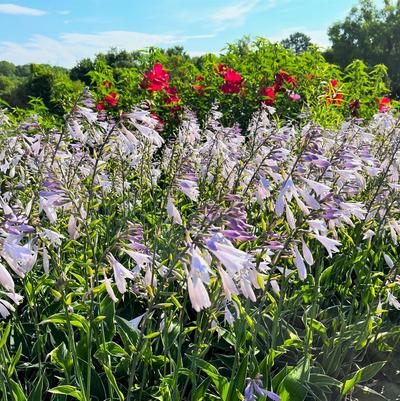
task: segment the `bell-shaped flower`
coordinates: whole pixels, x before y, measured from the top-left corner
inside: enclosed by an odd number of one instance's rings
[[[192,276],[190,273],[187,277],[187,281],[189,297],[190,298],[193,309],[199,312],[203,309],[207,308],[211,306],[211,302],[207,291],[202,280],[197,276]]]
[[[9,265],[14,271],[17,274],[22,278],[24,277],[26,273],[30,272],[36,262],[37,256],[37,252],[31,249],[29,244],[22,246],[18,244],[14,243],[10,243],[6,241],[3,245],[3,249],[1,250],[0,255],[6,260]]]
[[[309,248],[303,238],[301,238],[302,246],[303,257],[307,264],[310,266],[314,264],[314,260],[311,252]]]
[[[293,248],[293,252],[294,260],[293,258],[294,263],[297,268],[298,273],[300,280],[304,281],[307,277],[307,271],[303,258],[300,253],[296,245],[294,245]]]
[[[183,224],[181,216],[178,210],[173,203],[171,198],[169,197],[168,196],[167,207],[167,212],[168,216],[172,218],[174,223],[181,225]]]
[[[0,283],[6,291],[15,292],[15,287],[14,282],[11,275],[10,274],[2,263],[0,263]]]
[[[115,259],[113,255],[109,253],[107,256],[107,259],[113,269],[114,273],[114,276],[117,287],[120,293],[123,294],[126,292],[126,279],[131,279],[132,281],[135,277],[135,276],[131,271],[126,268],[120,263]]]
[[[339,241],[329,238],[325,236],[317,235],[313,236],[325,247],[329,255],[331,258],[333,253],[339,252],[339,250],[337,247],[343,245]]]

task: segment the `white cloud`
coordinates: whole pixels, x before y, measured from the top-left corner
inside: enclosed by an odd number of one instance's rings
[[[235,22],[239,20],[243,20],[246,16],[246,15],[250,13],[259,2],[259,0],[253,0],[251,1],[245,1],[219,8],[210,16],[211,21],[217,24],[221,24]]]
[[[168,34],[164,35],[160,34],[150,34],[138,32],[124,31],[106,31],[92,34],[72,33],[62,33],[59,38],[55,39],[42,35],[34,35],[25,44],[7,41],[0,42],[0,50],[1,58],[12,62],[16,64],[37,63],[45,63],[69,67],[73,66],[78,60],[87,57],[91,57],[100,52],[107,52],[111,47],[131,51],[141,49],[150,46],[170,46],[192,40],[209,38],[214,35],[182,35]]]
[[[19,15],[38,16],[42,16],[46,14],[47,12],[42,10],[25,7],[24,7],[9,3],[2,3],[4,4],[0,4],[0,13],[5,14]]]

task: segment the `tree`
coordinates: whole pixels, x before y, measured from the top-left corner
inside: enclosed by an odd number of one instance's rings
[[[308,50],[311,45],[312,45],[311,38],[305,34],[300,32],[298,32],[291,34],[288,38],[281,40],[281,45],[287,49],[292,50],[293,50],[296,55],[297,55]]]
[[[386,0],[383,9],[378,9],[373,0],[360,0],[359,5],[352,8],[349,14],[344,21],[339,22],[330,27],[328,33],[333,46],[325,53],[328,61],[333,62],[343,67],[350,63],[356,59],[360,59],[370,66],[378,64],[384,64],[388,67],[392,90],[394,94],[400,95],[400,72],[398,66],[400,62],[400,0],[395,5],[391,0]]]

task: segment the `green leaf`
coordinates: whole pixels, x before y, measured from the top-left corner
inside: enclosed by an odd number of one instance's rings
[[[77,389],[77,388],[70,385],[61,385],[48,390],[51,393],[55,394],[68,395],[80,401],[82,401],[83,397],[81,391]]]
[[[90,331],[89,330],[89,324],[86,319],[82,316],[75,313],[72,313],[68,315],[68,320],[67,318],[65,314],[66,313],[56,313],[40,323],[43,324],[49,323],[58,324],[67,324],[69,319],[69,321],[71,325],[79,328],[84,330],[86,332]]]
[[[111,370],[108,366],[104,365],[103,366],[103,367],[108,379],[118,396],[120,401],[124,401],[124,395],[120,389],[119,388],[116,379]]]
[[[126,348],[130,345],[134,345],[136,346],[139,336],[139,330],[131,326],[127,320],[123,318],[116,315],[115,317],[116,327],[117,331],[124,341]]]
[[[380,362],[376,362],[369,365],[360,369],[355,373],[351,379],[344,381],[342,392],[342,396],[346,395],[356,384],[369,380],[375,376],[382,368],[385,365],[386,361],[382,361]]]
[[[9,365],[7,372],[7,376],[10,377],[13,375],[15,368],[15,367],[19,360],[21,356],[22,352],[22,344],[20,344],[15,355],[12,358]]]
[[[210,377],[214,384],[218,393],[223,401],[228,401],[227,395],[228,395],[229,384],[227,378],[221,375],[215,367],[209,363],[201,359],[195,359],[195,362],[200,369]]]
[[[278,388],[278,394],[280,397],[281,401],[303,401],[307,394],[307,388],[302,384],[309,375],[309,371],[310,365],[308,358],[305,362],[301,362],[288,373],[285,377],[281,383]]]
[[[230,382],[228,393],[227,400],[232,401],[240,400],[239,399],[237,395],[238,393],[242,393],[244,389],[246,377],[248,362],[248,355],[246,355],[246,356],[241,363],[237,372],[237,373],[233,379],[232,377],[231,384]]]
[[[9,383],[11,388],[12,394],[14,401],[27,401],[26,397],[21,387],[18,383],[11,379],[9,379]]]
[[[11,327],[11,323],[9,320],[3,334],[2,335],[0,341],[0,349],[5,345],[9,335]]]
[[[36,384],[34,388],[30,394],[28,398],[28,401],[41,401],[44,399],[43,390],[45,380],[46,382],[46,387],[47,385],[47,380],[45,376],[43,375],[41,376],[39,376]]]

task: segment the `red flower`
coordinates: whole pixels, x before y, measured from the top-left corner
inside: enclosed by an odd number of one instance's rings
[[[148,89],[151,92],[159,91],[163,89],[168,87],[169,77],[168,73],[164,69],[161,63],[158,63],[153,66],[152,70],[145,73],[141,84],[142,88]]]
[[[201,75],[198,75],[196,79],[198,81],[203,81],[204,79],[205,78]]]
[[[204,92],[205,87],[201,85],[193,85],[193,88],[197,93],[199,95],[203,94]]]
[[[267,88],[263,88],[260,92],[260,95],[265,98],[264,100],[263,98],[262,103],[266,105],[271,106],[274,104],[275,100],[275,91],[274,87],[265,87]]]
[[[96,105],[96,109],[99,111],[104,110],[105,108],[105,107],[103,103],[97,103]]]
[[[330,104],[341,105],[343,101],[343,95],[339,93],[335,93],[337,94],[333,94],[332,98],[327,97],[327,103]]]
[[[103,101],[107,103],[111,107],[116,107],[118,103],[117,94],[118,93],[112,92],[110,94],[104,97]]]
[[[335,78],[334,80],[331,80],[330,83],[332,86],[333,87],[335,88],[337,86],[338,82]]]
[[[383,97],[382,99],[377,99],[377,101],[379,105],[379,111],[385,113],[389,111],[390,109],[390,107],[391,99],[387,97]]]
[[[220,88],[222,92],[227,93],[239,93],[241,89],[242,79],[241,75],[232,69],[230,68],[225,68],[221,73],[221,74],[224,78],[225,82],[226,83],[222,84]]]

